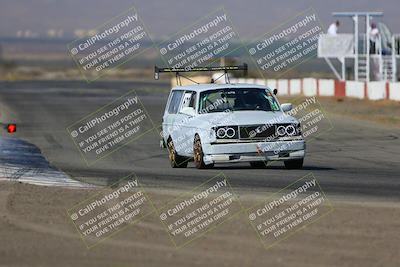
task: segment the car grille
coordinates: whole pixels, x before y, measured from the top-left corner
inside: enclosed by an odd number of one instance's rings
[[[251,126],[240,126],[239,129],[239,138],[242,139],[262,139],[275,136],[276,129],[276,125],[253,125]]]

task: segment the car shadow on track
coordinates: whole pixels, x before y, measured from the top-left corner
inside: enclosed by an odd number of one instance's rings
[[[244,169],[248,170],[250,169],[259,170],[263,169],[264,170],[269,170],[267,169],[274,170],[282,170],[293,171],[287,169],[283,166],[269,166],[258,168],[247,166],[234,166],[230,165],[232,166],[215,166],[211,169],[220,170],[235,170]],[[313,166],[305,166],[301,169],[296,169],[298,170],[302,170],[321,171],[328,171],[337,170],[337,169],[329,167]]]

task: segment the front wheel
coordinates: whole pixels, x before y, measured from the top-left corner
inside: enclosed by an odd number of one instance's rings
[[[284,166],[285,164],[286,169],[302,169],[303,165],[303,163],[304,159],[295,159],[297,160],[292,160],[284,161]]]
[[[188,163],[188,161],[186,158],[179,155],[177,153],[175,149],[174,144],[171,138],[168,141],[168,148],[169,158],[170,164],[172,168],[186,168]]]
[[[194,154],[194,162],[197,169],[202,169],[211,168],[215,165],[213,164],[205,164],[204,159],[204,155],[202,147],[201,142],[199,135],[196,134],[194,140],[193,150]]]

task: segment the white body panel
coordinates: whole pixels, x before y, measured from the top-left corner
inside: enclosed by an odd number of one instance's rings
[[[231,88],[255,88],[269,90],[272,94],[272,90],[265,86],[250,84],[203,84],[199,85],[177,87],[173,88],[169,98],[163,118],[162,129],[163,127],[163,140],[166,145],[170,137],[173,141],[177,155],[188,157],[193,157],[193,147],[194,137],[197,133],[200,137],[206,163],[216,163],[250,161],[283,160],[304,158],[305,154],[305,142],[301,135],[291,138],[276,138],[272,140],[267,140],[264,138],[250,139],[240,138],[240,127],[264,125],[270,125],[275,123],[290,124],[298,124],[297,119],[287,115],[281,110],[275,111],[250,110],[206,113],[200,114],[197,109],[195,114],[189,115],[178,112],[174,114],[167,112],[171,105],[172,92],[177,91],[183,91],[179,110],[182,110],[183,106],[187,105],[186,93],[190,91],[196,92],[196,100],[198,104],[200,93],[207,90]],[[239,138],[225,140],[217,139],[214,129],[220,126],[231,126],[236,127]]]

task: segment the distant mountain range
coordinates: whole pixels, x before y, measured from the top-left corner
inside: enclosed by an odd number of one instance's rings
[[[340,0],[333,1],[321,0],[282,0],[278,1],[266,0],[222,0],[218,1],[204,0],[167,0],[163,1],[147,0],[120,0],[114,1],[101,0],[0,0],[0,36],[16,36],[18,31],[29,31],[34,36],[44,36],[49,32],[55,32],[69,38],[73,36],[73,32],[78,29],[93,29],[116,16],[134,5],[149,31],[158,40],[176,32],[216,9],[223,6],[243,39],[259,37],[300,12],[310,7],[314,8],[326,28],[334,19],[330,14],[334,11],[385,11],[384,20],[394,33],[400,32],[400,20],[398,20],[398,14],[400,10],[398,0],[371,1],[367,0],[350,0],[346,1]],[[351,31],[352,23],[350,19],[344,19],[339,31]]]

